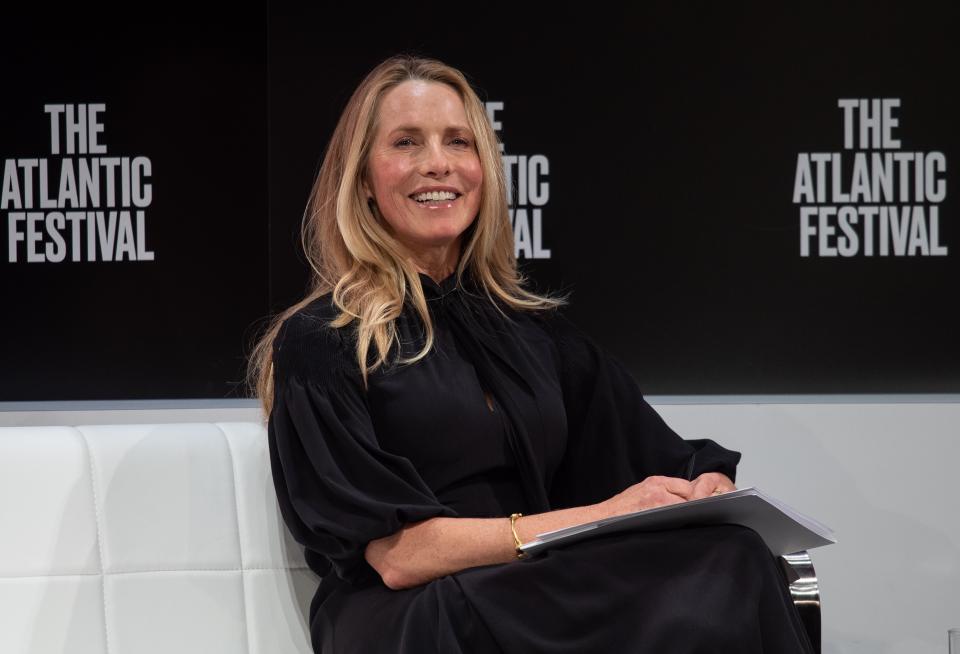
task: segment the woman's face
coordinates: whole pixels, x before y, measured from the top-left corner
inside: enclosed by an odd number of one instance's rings
[[[365,188],[374,198],[391,234],[416,255],[438,250],[442,253],[452,245],[459,245],[459,239],[478,214],[483,176],[473,132],[469,127],[463,103],[457,93],[445,84],[422,81],[405,81],[383,95],[379,111],[379,123],[370,154]]]

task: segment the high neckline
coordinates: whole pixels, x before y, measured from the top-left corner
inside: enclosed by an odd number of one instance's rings
[[[458,286],[458,276],[456,271],[438,282],[425,273],[418,273],[423,290],[427,297],[442,297],[454,291]]]

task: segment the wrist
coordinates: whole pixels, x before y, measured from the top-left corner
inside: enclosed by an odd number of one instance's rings
[[[617,514],[612,502],[612,498],[600,502],[586,507],[590,516],[589,521],[598,520],[613,517]]]
[[[518,527],[518,521],[523,517],[523,513],[514,513],[509,517],[511,532],[511,537],[513,541],[514,549],[514,553],[517,559],[525,559],[528,555],[520,549],[524,542],[519,534]]]

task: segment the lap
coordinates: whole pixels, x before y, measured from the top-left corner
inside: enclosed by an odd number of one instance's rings
[[[751,530],[733,525],[608,535],[553,549],[528,561],[472,568],[413,589],[395,592],[380,586],[350,593],[339,599],[329,627],[336,632],[336,646],[321,651],[460,652],[636,652],[805,652],[809,650],[777,564],[761,539]],[[349,647],[354,639],[371,646]]]

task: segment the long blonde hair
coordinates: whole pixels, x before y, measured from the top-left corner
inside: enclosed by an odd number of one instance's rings
[[[483,176],[479,214],[472,224],[458,264],[457,276],[469,273],[492,302],[499,301],[515,310],[539,310],[557,307],[562,300],[535,294],[522,287],[525,281],[517,269],[503,172],[496,135],[487,119],[483,105],[461,72],[436,60],[409,56],[393,56],[374,68],[359,85],[345,107],[329,143],[304,214],[301,235],[303,248],[313,272],[307,297],[275,316],[251,353],[247,378],[268,415],[273,405],[272,348],[283,321],[318,298],[332,291],[332,301],[341,313],[330,325],[339,329],[356,321],[356,358],[365,383],[369,372],[384,364],[397,337],[395,323],[408,297],[424,326],[425,344],[419,352],[399,363],[413,363],[425,357],[433,346],[434,331],[417,271],[369,205],[363,187],[371,144],[376,131],[379,105],[385,93],[408,79],[444,83],[458,93],[464,105],[469,126],[473,130]],[[372,344],[376,349],[372,362],[368,359]]]

